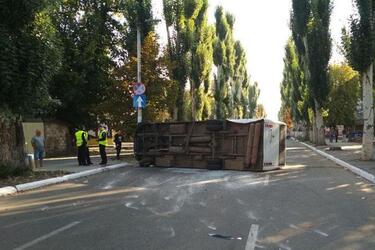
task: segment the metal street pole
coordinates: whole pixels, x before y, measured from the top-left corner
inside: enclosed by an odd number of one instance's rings
[[[141,35],[140,28],[141,27],[137,26],[137,82],[140,83],[141,83]],[[142,122],[142,109],[143,108],[139,107],[136,109],[138,110],[137,121],[138,124]]]

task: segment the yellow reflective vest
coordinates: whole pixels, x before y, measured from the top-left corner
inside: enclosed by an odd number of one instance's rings
[[[80,130],[75,133],[76,142],[76,146],[79,147],[83,145],[83,137],[84,131]]]
[[[103,145],[106,146],[108,145],[108,141],[107,139],[108,135],[106,133],[106,136],[104,140],[102,140],[104,136],[102,135],[107,132],[105,130],[101,130],[99,133],[99,145]]]

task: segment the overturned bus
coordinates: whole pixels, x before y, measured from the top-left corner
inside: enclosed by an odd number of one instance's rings
[[[135,156],[141,166],[145,167],[152,165],[162,167],[195,168],[215,170],[239,170],[264,171],[277,169],[285,165],[286,157],[286,125],[280,122],[276,122],[266,119],[252,119],[248,120],[212,120],[196,122],[149,123],[139,124],[136,131],[134,142],[134,150]]]

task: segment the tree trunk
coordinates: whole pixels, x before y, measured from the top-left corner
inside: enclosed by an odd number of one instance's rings
[[[316,143],[316,135],[317,133],[316,128],[316,124],[315,119],[316,121],[315,113],[314,116],[312,119],[313,119],[312,122],[312,126],[310,136],[310,142],[314,143],[315,145]]]
[[[25,146],[22,124],[21,122],[8,121],[0,120],[0,167],[5,167],[3,166],[14,168],[26,168],[25,157],[25,151],[24,144]]]
[[[195,86],[194,81],[191,81],[191,103],[192,117],[192,121],[196,121],[196,99]]]
[[[177,100],[175,114],[177,115],[176,118],[177,121],[183,121],[184,119],[184,107],[183,109],[184,101],[184,95],[185,89],[182,85],[181,82],[179,86],[179,87]]]
[[[373,64],[367,69],[367,72],[363,73],[362,78],[363,100],[363,114],[364,124],[363,131],[362,152],[362,160],[373,160],[373,150],[374,128],[374,117],[373,94]]]
[[[325,139],[324,128],[324,124],[323,117],[321,111],[320,106],[316,100],[314,100],[315,104],[315,120],[315,132],[316,130],[315,137],[315,142],[313,142],[317,145],[325,145]]]

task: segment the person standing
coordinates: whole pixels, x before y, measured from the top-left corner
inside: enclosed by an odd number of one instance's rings
[[[43,160],[45,153],[45,140],[43,136],[42,137],[41,132],[40,130],[36,130],[35,132],[35,136],[32,137],[31,142],[32,146],[34,150],[34,155],[35,167],[37,168],[39,162],[39,167],[42,168],[43,166]]]
[[[101,159],[100,165],[106,165],[107,163],[106,147],[108,144],[107,135],[107,131],[106,131],[104,126],[101,126],[99,132],[98,140],[99,144],[99,148]]]
[[[84,144],[85,140],[84,135],[84,131],[80,129],[77,129],[75,133],[75,140],[77,148],[77,157],[79,166],[83,166],[86,165],[85,150],[86,146]]]
[[[122,136],[121,131],[119,131],[115,134],[114,139],[114,140],[116,151],[116,156],[117,160],[120,160],[120,155],[122,147],[122,140],[123,140]]]
[[[84,151],[85,163],[88,165],[92,165],[93,163],[91,161],[89,151],[89,146],[88,144],[89,140],[89,136],[88,132],[84,131],[84,148],[85,146]]]

